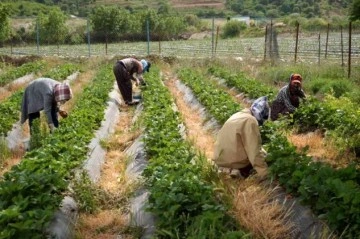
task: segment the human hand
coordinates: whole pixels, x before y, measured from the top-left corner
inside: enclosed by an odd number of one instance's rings
[[[136,79],[136,81],[135,85],[138,86],[139,86],[140,83],[139,79]]]
[[[63,110],[59,110],[59,113],[62,118],[67,118],[68,117],[68,113],[67,112]]]
[[[49,123],[50,132],[53,133],[54,132],[56,128],[54,124],[52,122],[50,125]]]

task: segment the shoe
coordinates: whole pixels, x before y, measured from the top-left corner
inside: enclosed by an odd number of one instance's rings
[[[230,168],[220,167],[218,169],[218,173],[221,173],[230,174],[231,170]]]
[[[231,169],[230,176],[233,178],[243,178],[241,174],[239,169]]]
[[[139,103],[139,101],[133,101],[129,102],[125,102],[127,105],[132,106],[130,105],[135,105]]]

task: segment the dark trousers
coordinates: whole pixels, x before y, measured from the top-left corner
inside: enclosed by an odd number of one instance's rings
[[[54,104],[51,109],[51,115],[54,126],[57,128],[59,125],[58,117],[57,112],[57,108],[56,104]],[[29,124],[30,130],[30,134],[32,130],[33,121],[36,119],[40,118],[40,112],[36,112],[28,115]]]
[[[123,64],[119,61],[114,65],[113,70],[116,80],[118,87],[123,98],[126,104],[127,103],[132,102],[132,86],[131,77]]]

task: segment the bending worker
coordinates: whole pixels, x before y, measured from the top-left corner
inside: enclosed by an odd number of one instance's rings
[[[47,122],[52,133],[59,125],[58,117],[57,112],[63,117],[67,117],[67,112],[59,110],[60,105],[71,99],[72,93],[70,87],[67,83],[62,83],[52,79],[48,78],[38,78],[30,83],[26,88],[22,99],[21,114],[21,125],[28,119],[29,120],[30,134],[32,130],[32,123],[35,119],[40,118],[40,111],[44,110],[44,112],[47,118]]]
[[[142,75],[146,72],[149,72],[150,67],[151,63],[145,60],[138,61],[137,59],[133,58],[126,58],[116,62],[113,68],[113,70],[116,80],[119,89],[124,101],[128,105],[133,105],[139,102],[133,101],[132,92],[132,81],[135,81],[138,86],[139,84],[146,85]]]
[[[285,115],[291,113],[292,113],[299,107],[300,103],[300,99],[302,99],[306,98],[305,95],[304,91],[302,89],[302,78],[300,74],[292,74],[290,77],[289,83],[285,86],[281,88],[276,98],[271,105],[271,120],[277,120],[280,115]]]
[[[234,114],[228,119],[222,127],[217,136],[217,139],[215,144],[214,159],[215,164],[219,167],[219,171],[229,173],[230,176],[239,178],[249,176],[250,170],[255,169],[260,179],[265,179],[268,172],[268,168],[265,159],[266,153],[262,148],[262,144],[259,126],[263,124],[268,119],[269,113],[269,107],[267,97],[263,96],[254,101],[250,107]]]

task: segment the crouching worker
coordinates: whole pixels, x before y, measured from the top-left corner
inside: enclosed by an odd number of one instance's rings
[[[270,118],[274,121],[278,119],[282,115],[288,115],[295,112],[294,111],[298,108],[300,104],[300,100],[304,100],[306,97],[304,92],[302,88],[302,76],[299,74],[291,74],[289,82],[287,85],[281,88],[276,98],[271,105],[271,113]]]
[[[137,59],[133,58],[126,58],[116,62],[113,68],[113,72],[115,76],[117,84],[123,99],[127,105],[134,105],[138,103],[138,101],[134,101],[132,95],[133,95],[132,90],[132,81],[136,82],[136,85],[144,85],[146,84],[143,78],[143,73],[149,72],[150,67],[151,63],[145,60],[138,61]]]
[[[262,148],[262,144],[259,126],[263,124],[266,119],[267,121],[269,114],[269,106],[266,95],[255,100],[250,107],[234,114],[228,119],[222,127],[217,136],[217,139],[215,144],[214,159],[215,164],[219,167],[219,171],[229,173],[232,178],[240,178],[249,176],[251,169],[255,169],[260,179],[265,179],[268,172],[268,168],[265,159],[266,153]]]
[[[59,110],[60,105],[71,99],[72,95],[70,87],[67,83],[62,83],[49,78],[38,78],[30,83],[26,88],[22,99],[21,112],[21,125],[28,119],[29,120],[30,134],[32,131],[32,124],[34,120],[40,117],[40,111],[43,110],[47,118],[47,122],[49,126],[51,132],[53,132],[59,125],[58,117],[57,112],[63,117],[67,117],[67,112]]]

